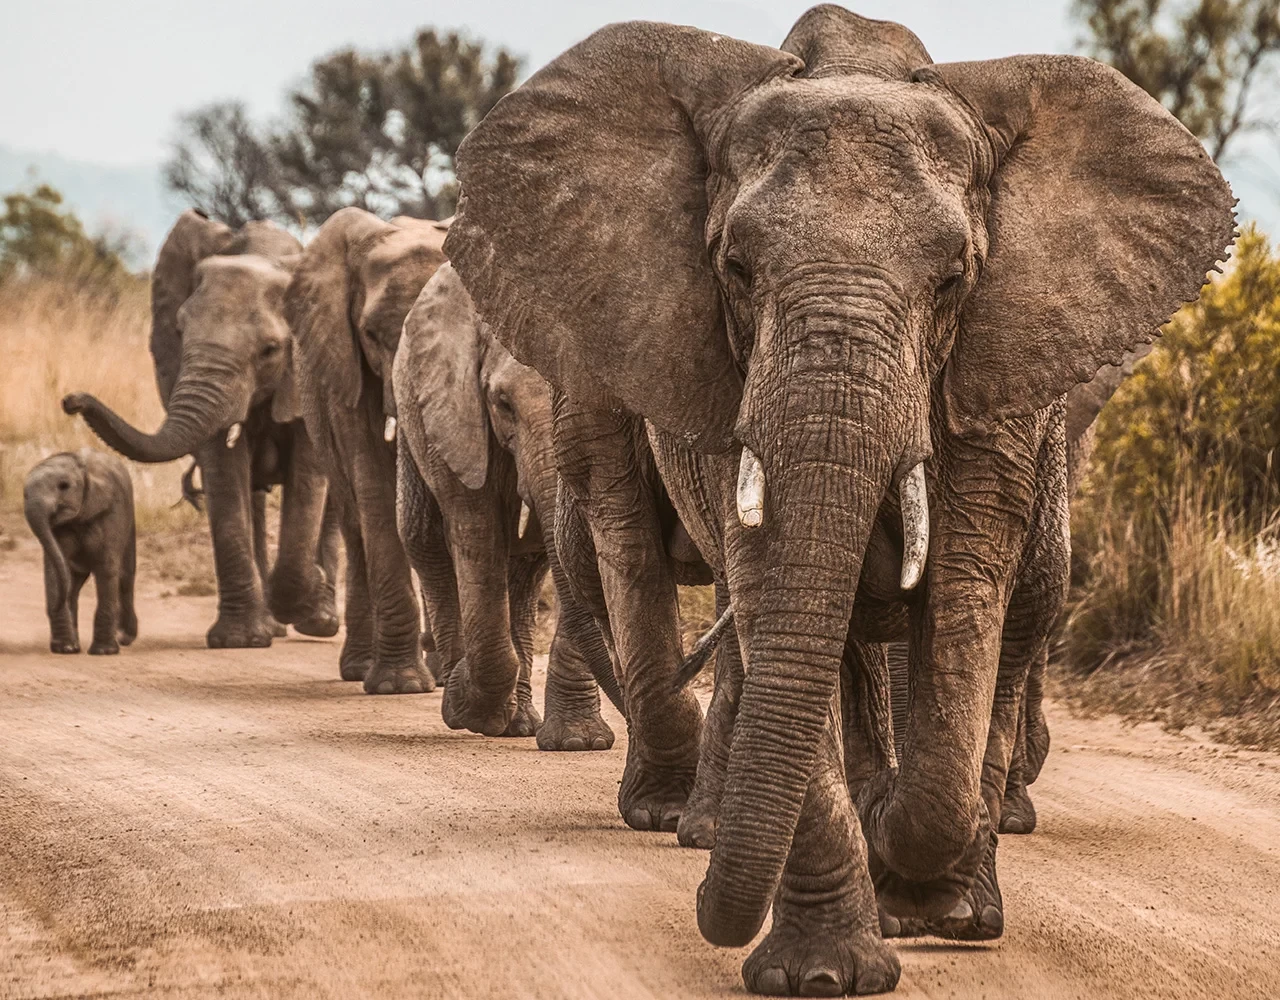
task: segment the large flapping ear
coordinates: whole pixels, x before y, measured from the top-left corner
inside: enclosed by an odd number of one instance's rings
[[[933,62],[917,36],[905,27],[893,22],[868,19],[833,4],[821,4],[810,9],[798,19],[782,46],[782,50],[798,56],[805,65],[803,76],[813,78],[860,74],[903,80],[909,79],[914,71]]]
[[[178,377],[182,347],[177,322],[178,310],[195,289],[195,267],[207,257],[225,251],[233,238],[233,231],[223,224],[209,219],[199,212],[189,210],[182,213],[162,244],[152,276],[152,323],[150,347],[155,364],[157,383],[162,401],[166,404]]]
[[[993,61],[935,66],[916,75],[924,82],[943,85],[959,95],[985,122],[997,156],[987,216],[989,249],[981,277],[963,307],[944,382],[948,421],[954,433],[981,432],[1002,419],[1032,412],[1121,358],[1135,344],[1149,342],[1181,304],[1194,299],[1214,263],[1223,259],[1234,234],[1233,200],[1229,187],[1199,141],[1156,101],[1113,69],[1091,60],[1072,56],[1021,56]]]
[[[405,321],[395,363],[395,392],[400,422],[417,421],[426,441],[468,488],[477,490],[485,484],[488,464],[489,425],[480,383],[482,334],[479,319],[471,299],[452,267],[445,263],[427,282]]]
[[[460,146],[456,160],[463,195],[444,247],[485,320],[513,355],[581,403],[627,408],[702,448],[727,448],[741,397],[741,380],[730,354],[717,286],[706,248],[707,137],[722,112],[746,91],[800,68],[799,60],[780,51],[685,27],[634,21],[607,26],[558,57],[496,106]]]
[[[92,449],[85,448],[76,453],[75,458],[84,478],[84,497],[78,517],[83,521],[91,520],[105,513],[115,504],[124,502],[125,498],[120,496],[119,476],[128,476],[117,459]]]
[[[370,247],[396,228],[372,214],[356,208],[345,208],[328,218],[306,248],[295,269],[286,294],[285,312],[294,343],[293,366],[301,388],[334,406],[352,410],[359,402],[362,383],[362,358],[354,325],[356,318],[356,270]]]
[[[1066,397],[1066,435],[1069,443],[1082,437],[1097,417],[1101,410],[1125,379],[1131,375],[1137,363],[1151,351],[1154,344],[1139,344],[1134,350],[1127,352],[1120,364],[1103,366],[1091,381],[1080,383],[1069,390]]]
[[[418,222],[410,227],[398,227],[384,234],[376,242],[368,242],[360,255],[358,277],[361,292],[360,313],[355,319],[359,326],[393,349],[406,317],[426,281],[446,259],[442,249],[443,237],[430,223]]]

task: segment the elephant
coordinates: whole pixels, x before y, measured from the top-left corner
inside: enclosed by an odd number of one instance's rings
[[[596,678],[619,710],[624,708],[609,655],[596,626],[568,591],[555,557],[553,532],[558,483],[551,436],[551,404],[547,385],[538,373],[516,362],[479,321],[468,295],[447,262],[427,282],[406,319],[392,370],[400,440],[397,449],[397,514],[400,533],[421,583],[436,654],[445,683],[442,713],[448,726],[494,736],[535,736],[543,750],[607,750],[613,745],[614,733],[601,716]],[[554,572],[560,609],[549,658],[543,721],[532,704],[533,631],[540,592],[549,568]]]
[[[310,438],[314,441],[340,514],[347,559],[345,622],[347,632],[338,663],[342,679],[361,682],[370,694],[406,694],[433,691],[437,679],[423,668],[421,641],[431,643],[429,634],[423,632],[408,559],[396,529],[395,400],[391,382],[393,361],[404,320],[424,284],[445,259],[441,249],[444,234],[441,223],[403,218],[388,222],[358,208],[344,208],[326,220],[307,247],[288,284],[284,305],[294,343],[300,405]]]
[[[79,653],[78,602],[80,592],[89,575],[94,577],[97,601],[90,655],[113,655],[136,638],[139,628],[133,599],[136,568],[136,535],[132,483],[127,469],[117,458],[88,448],[75,453],[58,453],[43,460],[30,470],[24,485],[24,514],[43,550],[46,603],[51,632],[50,651],[64,654]]]
[[[779,49],[685,27],[635,22],[605,27],[558,57],[497,104],[457,150],[461,200],[445,249],[483,318],[516,359],[536,369],[556,388],[556,452],[567,490],[588,499],[588,522],[634,727],[649,709],[632,698],[637,669],[652,671],[666,703],[698,708],[669,691],[681,657],[665,578],[654,569],[656,528],[636,499],[643,436],[685,528],[728,590],[743,662],[713,849],[697,900],[698,928],[712,945],[742,948],[755,938],[772,907],[772,927],[744,964],[744,983],[753,993],[864,994],[893,989],[901,971],[879,918],[965,922],[989,936],[1003,924],[995,880],[995,834],[1026,676],[1064,599],[1067,574],[1065,393],[1155,333],[1182,302],[1192,300],[1235,234],[1231,191],[1199,142],[1156,102],[1114,70],[1080,56],[1030,56],[936,65],[910,30],[823,4],[803,14]],[[910,641],[911,692],[904,754],[896,760],[890,736],[886,641]]]
[[[161,463],[192,454],[200,467],[211,530],[218,588],[218,618],[206,634],[209,648],[266,647],[290,624],[307,636],[333,636],[339,630],[333,591],[336,568],[333,535],[323,531],[326,489],[323,475],[299,415],[289,332],[283,316],[284,293],[300,246],[292,236],[270,222],[249,222],[237,231],[190,209],[181,215],[160,249],[152,277],[152,322],[150,346],[166,418],[154,435],[139,431],[93,396],[76,392],[63,398],[64,412],[81,415],[103,442],[134,462]],[[274,485],[283,485],[278,558],[268,574],[264,494]]]

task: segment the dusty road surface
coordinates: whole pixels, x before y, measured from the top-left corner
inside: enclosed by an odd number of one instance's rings
[[[448,731],[439,720],[439,695],[376,699],[337,679],[337,643],[287,639],[264,651],[206,651],[212,599],[163,598],[144,574],[139,605],[143,638],[117,658],[54,657],[46,653],[37,553],[27,542],[0,557],[0,997],[378,997],[716,997],[741,995],[741,952],[717,951],[697,936],[693,901],[706,856],[676,847],[674,836],[626,831],[613,806],[624,742],[605,754],[543,754],[528,740],[492,741]],[[1055,747],[1037,788],[1042,832],[1002,843],[1008,935],[992,946],[905,943],[899,996],[946,998],[1259,998],[1280,996],[1280,759],[1054,713]]]

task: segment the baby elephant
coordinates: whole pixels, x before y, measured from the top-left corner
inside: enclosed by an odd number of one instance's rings
[[[138,626],[134,605],[134,585],[136,565],[136,537],[132,483],[126,468],[118,458],[86,448],[79,452],[55,454],[36,465],[27,476],[24,492],[26,520],[43,547],[47,613],[51,630],[50,649],[56,653],[79,653],[78,596],[89,574],[94,575],[97,601],[90,655],[113,655],[136,638]]]

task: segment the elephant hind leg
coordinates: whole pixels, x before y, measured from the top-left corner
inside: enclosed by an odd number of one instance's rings
[[[271,606],[271,597],[266,510],[267,490],[254,490],[252,494],[252,525],[254,561],[267,607]],[[287,635],[287,628],[268,611],[264,613],[266,624],[274,638],[281,638]]]
[[[533,640],[541,591],[548,567],[548,559],[544,555],[534,557],[522,556],[512,558],[509,563],[508,576],[508,591],[511,639],[520,664],[516,684],[516,711],[504,735],[518,737],[535,736],[542,724],[542,719],[533,704],[531,679],[533,655]]]
[[[121,646],[129,646],[138,635],[138,622],[135,605],[136,555],[135,541],[131,530],[128,544],[124,557],[119,582],[119,599],[120,615],[118,641]]]

